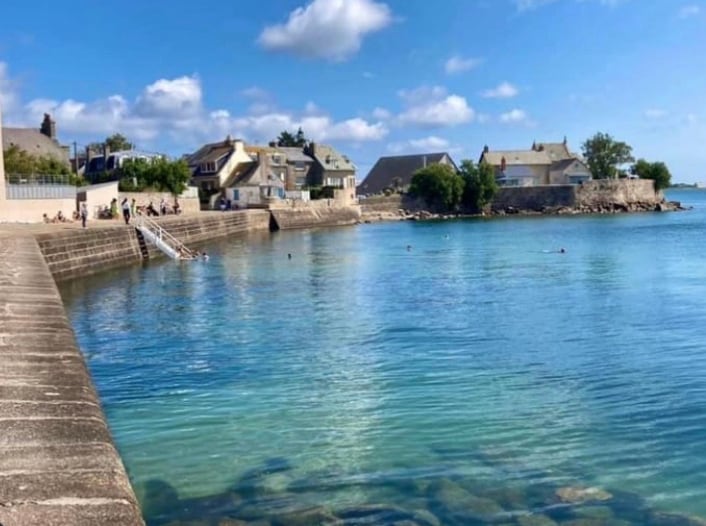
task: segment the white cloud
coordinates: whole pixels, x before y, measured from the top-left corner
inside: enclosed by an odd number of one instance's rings
[[[380,107],[377,107],[373,110],[372,115],[373,117],[378,120],[386,120],[391,119],[392,115],[390,111],[384,108]]]
[[[425,138],[409,140],[409,143],[413,148],[421,150],[438,150],[447,148],[449,146],[449,142],[445,139],[441,138],[437,136],[430,136]]]
[[[387,145],[387,150],[392,153],[397,154],[403,154],[413,152],[427,152],[447,151],[449,148],[449,142],[442,138],[435,136],[430,136],[418,139],[412,139],[405,141],[394,142]]]
[[[515,86],[508,82],[503,82],[497,86],[497,87],[483,91],[481,94],[484,98],[513,98],[519,94],[519,90]]]
[[[409,124],[432,128],[437,127],[452,126],[472,121],[475,116],[475,111],[468,104],[465,98],[454,94],[448,95],[445,89],[439,86],[424,87],[409,91],[400,91],[399,95],[405,102],[408,107],[398,116],[398,122],[404,125]]]
[[[449,58],[444,65],[445,72],[448,74],[455,74],[470,70],[478,66],[482,62],[481,59],[475,58],[466,58],[456,55]]]
[[[519,109],[514,109],[510,111],[500,115],[500,122],[505,123],[528,123],[529,121],[527,113],[523,110]]]
[[[266,50],[286,52],[309,58],[321,58],[336,61],[343,61],[353,55],[360,49],[364,37],[368,34],[381,30],[392,22],[392,12],[386,4],[370,0],[314,0],[304,7],[299,7],[290,13],[286,23],[265,27],[257,40]]]
[[[199,112],[201,105],[202,93],[199,79],[194,76],[186,76],[173,79],[161,79],[147,86],[138,99],[135,110],[137,114],[148,117],[153,116],[157,117],[162,116],[192,116]]]
[[[4,116],[5,124],[38,127],[44,113],[51,113],[63,137],[83,136],[88,140],[94,140],[119,131],[137,142],[152,144],[167,137],[175,145],[192,148],[205,141],[218,139],[230,134],[257,142],[266,142],[273,139],[284,129],[295,130],[302,126],[308,137],[318,141],[339,141],[358,142],[377,141],[383,139],[389,131],[383,122],[371,122],[357,117],[337,121],[311,101],[300,111],[285,111],[262,106],[264,111],[254,111],[253,105],[245,115],[234,115],[226,109],[207,109],[203,103],[203,92],[200,80],[196,76],[160,79],[149,85],[132,101],[118,94],[88,102],[69,99],[61,101],[42,98],[32,100],[23,105],[19,103],[19,96],[13,91],[12,98],[17,101]],[[0,86],[13,84],[4,67],[0,71]],[[251,97],[259,98],[264,92],[248,91]],[[2,89],[3,99],[9,91]]]
[[[665,118],[669,114],[665,110],[657,108],[653,108],[645,110],[644,115],[647,118],[653,120],[657,120]]]
[[[270,99],[270,95],[268,91],[264,89],[257,86],[252,86],[247,88],[240,91],[240,94],[244,97],[248,99],[255,100],[266,100]]]
[[[687,18],[699,15],[701,12],[701,6],[694,4],[682,6],[679,10],[678,14],[679,18]]]

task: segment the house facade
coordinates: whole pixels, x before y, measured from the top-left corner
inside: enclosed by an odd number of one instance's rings
[[[317,144],[312,142],[304,148],[304,153],[311,157],[314,161],[309,171],[308,178],[310,186],[321,186],[350,191],[355,197],[356,179],[356,167],[347,156],[341,154],[331,146],[322,144]]]
[[[304,147],[288,147],[248,145],[239,140],[234,140],[229,137],[224,141],[205,145],[186,159],[192,171],[192,183],[201,190],[203,199],[213,203],[219,201],[221,196],[235,206],[241,208],[266,206],[274,200],[286,197],[288,191],[295,195],[309,186],[327,186],[347,190],[351,200],[355,198],[355,167],[349,159],[328,145],[311,144]]]
[[[362,195],[369,195],[382,193],[387,190],[406,191],[409,187],[413,174],[418,170],[432,164],[446,164],[457,172],[458,168],[448,153],[444,152],[434,153],[380,157],[363,182],[358,187],[358,193]]]
[[[492,150],[486,145],[480,157],[479,162],[486,162],[495,168],[498,184],[502,186],[518,186],[522,187],[544,185],[580,184],[591,179],[590,170],[580,157],[570,151],[566,139],[561,143],[534,143],[529,150]]]
[[[191,185],[196,186],[206,194],[215,193],[228,186],[231,179],[235,178],[238,167],[242,164],[252,162],[252,157],[246,152],[244,142],[240,140],[234,140],[229,136],[223,141],[205,145],[186,159],[192,173]]]

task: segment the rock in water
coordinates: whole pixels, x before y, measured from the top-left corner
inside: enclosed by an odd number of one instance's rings
[[[613,498],[612,494],[599,488],[591,487],[587,488],[579,487],[563,487],[556,490],[556,495],[560,500],[561,502],[575,504],[579,504],[594,501],[606,501]]]

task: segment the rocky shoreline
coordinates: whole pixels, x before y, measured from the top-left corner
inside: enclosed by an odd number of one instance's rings
[[[536,216],[545,215],[549,216],[560,215],[599,215],[650,212],[669,212],[690,210],[692,207],[683,207],[680,202],[672,201],[664,201],[656,204],[644,202],[638,202],[625,204],[617,203],[604,203],[574,207],[560,206],[556,207],[546,206],[539,209],[522,209],[511,207],[492,209],[481,214],[466,214],[462,213],[448,214],[436,213],[426,210],[415,210],[401,208],[389,211],[364,211],[359,222],[367,224],[380,222],[401,221],[449,220],[450,219],[503,216]]]

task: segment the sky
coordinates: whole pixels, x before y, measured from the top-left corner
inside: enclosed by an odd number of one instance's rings
[[[53,114],[61,143],[84,145],[120,131],[140,148],[178,156],[230,135],[254,143],[267,143],[285,129],[295,132],[300,125],[309,139],[332,144],[356,163],[360,181],[380,156],[445,151],[456,160],[478,157],[485,144],[492,149],[528,149],[533,142],[560,142],[566,136],[573,151],[580,152],[582,142],[600,130],[630,144],[636,157],[667,162],[676,182],[706,181],[706,0],[265,0],[123,0],[118,3],[81,0],[6,1],[0,7],[0,105],[5,126],[39,127],[44,112]]]

